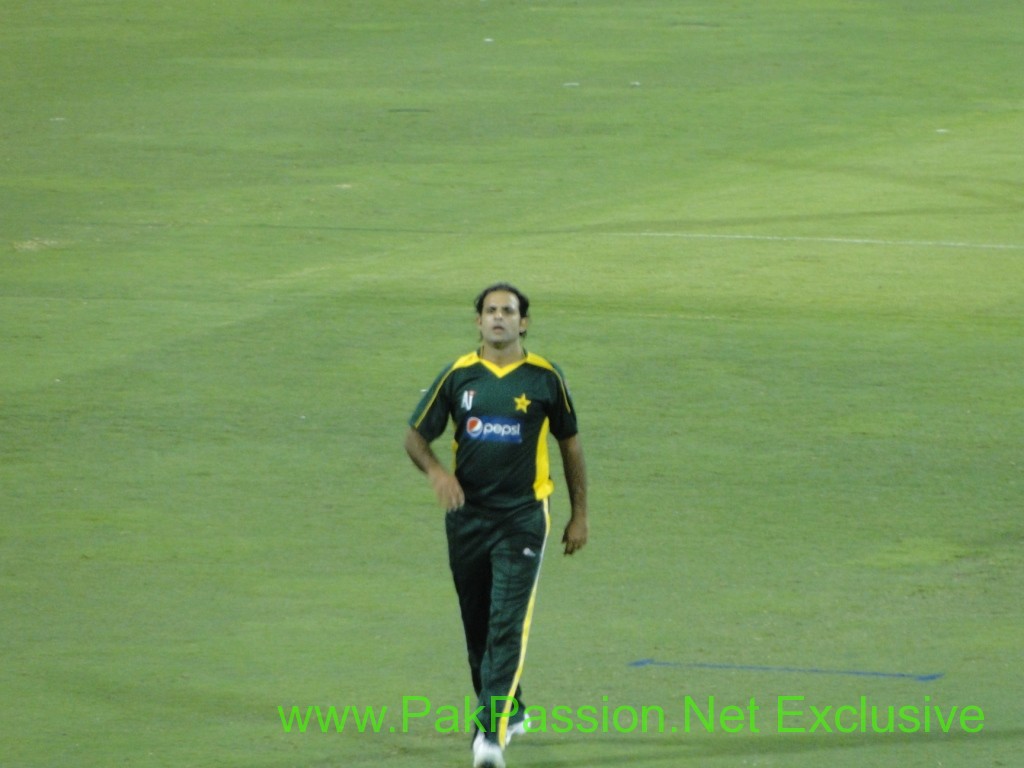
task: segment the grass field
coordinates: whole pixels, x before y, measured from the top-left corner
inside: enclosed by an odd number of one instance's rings
[[[533,300],[530,348],[562,364],[574,389],[591,476],[592,542],[571,560],[548,550],[524,683],[530,705],[620,711],[662,707],[672,734],[607,727],[530,734],[508,750],[509,768],[592,766],[964,767],[1019,766],[1024,743],[1024,151],[1024,10],[1018,0],[687,2],[667,0],[380,0],[129,3],[122,0],[0,1],[0,654],[0,766],[468,767],[468,737],[440,731],[437,708],[462,706],[469,682],[438,510],[401,448],[406,417],[441,366],[475,344],[471,297],[493,279],[514,280]],[[278,707],[398,707],[429,699],[435,715],[369,733],[286,732]],[[860,705],[983,713],[985,721],[892,733],[816,728],[808,710]],[[759,705],[758,718],[684,724],[687,697],[702,708]],[[779,727],[780,696],[802,696],[804,714]],[[565,524],[565,485],[556,473],[555,521]]]

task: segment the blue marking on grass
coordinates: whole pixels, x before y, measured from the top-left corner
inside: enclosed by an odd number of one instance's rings
[[[746,671],[834,675],[899,679],[908,679],[920,682],[934,681],[943,677],[944,673],[917,674],[909,673],[900,673],[860,670],[852,670],[786,667],[775,666],[693,662],[689,663],[660,661],[653,659],[642,659],[628,663],[631,667],[640,667],[655,666],[737,671]]]

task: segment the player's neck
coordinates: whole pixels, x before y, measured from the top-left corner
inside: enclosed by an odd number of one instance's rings
[[[496,345],[483,343],[479,351],[479,356],[483,359],[500,367],[504,367],[518,362],[527,356],[520,340],[504,345]]]

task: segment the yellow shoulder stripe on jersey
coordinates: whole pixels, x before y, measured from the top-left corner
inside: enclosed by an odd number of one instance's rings
[[[469,367],[481,361],[476,351],[474,351],[459,358],[452,364],[443,377],[438,380],[437,385],[434,389],[429,400],[414,425],[417,429],[432,407],[442,387],[449,376],[457,369]]]
[[[572,411],[568,394],[568,389],[562,376],[552,363],[539,355],[529,352],[525,361],[554,373],[559,383],[560,389],[566,409],[570,412]]]
[[[545,369],[557,372],[551,362],[541,356],[534,353],[527,353],[526,361],[531,363],[539,367],[545,368]]]
[[[482,361],[477,351],[473,351],[462,356],[455,361],[452,366],[452,370],[468,367]]]

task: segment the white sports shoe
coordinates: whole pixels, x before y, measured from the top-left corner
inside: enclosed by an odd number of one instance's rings
[[[520,736],[525,735],[528,731],[530,718],[526,715],[523,720],[519,721],[508,726],[506,731],[505,746],[507,747],[514,736]]]
[[[502,750],[497,744],[489,741],[485,738],[483,733],[478,733],[473,742],[473,768],[505,768],[505,763]]]

